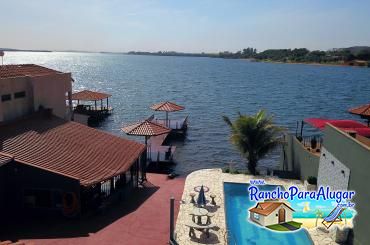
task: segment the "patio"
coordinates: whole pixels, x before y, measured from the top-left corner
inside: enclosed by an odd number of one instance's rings
[[[0,240],[24,241],[31,242],[38,245],[59,244],[118,244],[138,245],[157,244],[167,244],[169,237],[169,200],[172,195],[176,200],[180,199],[184,184],[184,179],[180,178],[169,180],[166,175],[154,174],[147,174],[148,182],[145,188],[139,189],[131,195],[131,199],[115,205],[102,214],[98,214],[93,216],[72,220],[58,219],[44,219],[36,223],[34,219],[31,219],[20,222],[19,220],[11,220],[6,223],[2,222]],[[175,218],[178,211],[179,202],[175,201]]]
[[[222,173],[222,169],[205,169],[190,173],[186,179],[184,190],[182,197],[183,203],[181,204],[176,224],[175,233],[175,237],[177,242],[182,245],[205,244],[227,244],[228,236],[226,224],[226,220],[224,203],[223,184],[224,182],[247,183],[252,179],[263,179],[270,184],[283,186],[288,189],[293,184],[303,189],[303,185],[300,181],[267,176],[256,176],[240,174],[232,174]],[[216,196],[215,200],[217,205],[214,209],[210,211],[213,215],[212,222],[216,227],[217,229],[210,230],[209,238],[204,234],[196,230],[194,237],[189,237],[189,228],[187,225],[191,219],[190,215],[193,211],[194,207],[193,203],[190,202],[191,198],[190,193],[194,192],[194,187],[198,186],[203,185],[209,187],[209,192],[206,193],[206,198],[211,201],[210,194],[215,194]],[[311,229],[309,232],[315,244],[337,244],[330,238],[330,234],[317,229]]]

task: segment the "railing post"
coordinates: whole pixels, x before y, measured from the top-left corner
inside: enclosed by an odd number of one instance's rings
[[[175,201],[174,197],[171,197],[170,200],[170,241],[174,241],[174,199]]]

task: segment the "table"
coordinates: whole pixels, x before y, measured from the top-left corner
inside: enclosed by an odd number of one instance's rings
[[[202,208],[196,207],[195,209],[194,207],[192,214],[194,219],[194,215],[195,216],[197,216],[197,224],[201,224],[202,223],[201,221],[201,217],[203,216],[207,216],[208,214],[208,210],[204,208]],[[194,220],[192,221],[196,222]]]

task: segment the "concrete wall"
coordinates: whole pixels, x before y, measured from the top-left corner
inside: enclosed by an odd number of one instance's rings
[[[294,135],[286,135],[286,139],[287,143],[284,147],[283,151],[284,151],[283,155],[285,155],[285,159],[282,157],[281,168],[288,171],[292,171],[302,180],[306,180],[309,176],[313,176],[317,177],[318,173],[319,163],[319,156],[316,155],[306,150],[302,144],[298,141]],[[285,165],[285,167],[282,166]]]
[[[0,99],[0,122],[11,121],[29,114],[38,110],[40,106],[53,109],[53,114],[59,117],[69,120],[72,112],[67,110],[66,101],[66,96],[67,94],[71,95],[72,91],[72,79],[70,73],[59,73],[57,74],[53,74],[40,76],[24,77],[20,77],[0,79],[0,95],[11,94],[11,100],[2,102]],[[15,98],[14,94],[18,92],[25,92],[26,96],[23,98]]]
[[[34,109],[38,110],[39,106],[43,106],[45,108],[53,108],[53,114],[59,117],[67,119],[71,115],[67,112],[66,99],[67,93],[72,91],[72,79],[70,73],[61,73],[59,74],[53,74],[45,76],[32,77],[32,81],[34,98]]]
[[[318,179],[318,186],[330,186],[334,190],[347,190],[348,188],[350,173],[350,169],[347,167],[345,165],[323,146],[322,146],[319,166]]]
[[[0,101],[0,121],[10,121],[22,116],[29,114],[33,111],[33,94],[32,83],[30,79],[26,77],[19,77],[15,78],[0,79],[0,96],[10,94],[12,99],[8,101]],[[26,96],[23,98],[15,98],[14,94],[18,92],[25,92]]]
[[[369,182],[370,178],[370,148],[357,141],[347,134],[330,125],[327,125],[324,131],[324,147],[342,163],[350,169],[350,173],[348,189],[356,191],[356,194],[353,201],[356,203],[356,211],[359,213],[355,216],[354,225],[354,240],[355,244],[368,244],[370,239],[369,225],[370,215],[370,208],[369,204],[370,198]]]

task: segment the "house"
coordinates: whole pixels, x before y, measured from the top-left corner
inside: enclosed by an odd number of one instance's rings
[[[352,201],[356,204],[356,211],[361,215],[356,215],[354,219],[355,224],[353,228],[354,238],[354,244],[366,244],[369,238],[368,225],[368,221],[370,218],[370,209],[368,204],[370,199],[370,192],[367,183],[370,178],[370,128],[363,125],[359,128],[359,123],[355,123],[350,120],[333,120],[322,123],[319,128],[322,132],[322,142],[319,147],[318,151],[312,152],[312,147],[305,144],[305,137],[300,138],[293,135],[286,135],[286,143],[283,148],[282,154],[281,169],[291,172],[298,178],[305,181],[310,176],[317,177],[317,182],[318,186],[329,186],[334,190],[352,190],[357,192]],[[349,125],[349,127],[343,127]]]
[[[267,226],[282,223],[288,222],[293,220],[293,214],[294,210],[285,202],[270,201],[263,202],[258,202],[254,208],[249,209],[250,219],[254,222],[259,224],[263,226]]]
[[[106,133],[69,120],[69,107],[66,108],[65,99],[66,94],[70,96],[71,80],[70,74],[62,73],[33,65],[24,65],[20,66],[6,66],[0,69],[0,92],[3,99],[0,103],[1,112],[0,135],[0,217],[7,216],[11,217],[27,215],[50,214],[62,215],[71,217],[104,207],[115,198],[124,199],[138,186],[139,180],[144,174],[144,166],[146,162],[146,148],[143,144]],[[16,94],[22,92],[23,97],[19,98]]]
[[[52,109],[54,115],[70,121],[72,109],[72,80],[71,73],[66,73],[54,70],[44,67],[32,64],[27,64],[25,65],[6,65],[0,66],[0,123],[14,120],[32,113],[39,110],[40,107]],[[66,98],[68,98],[68,105],[66,105]]]

